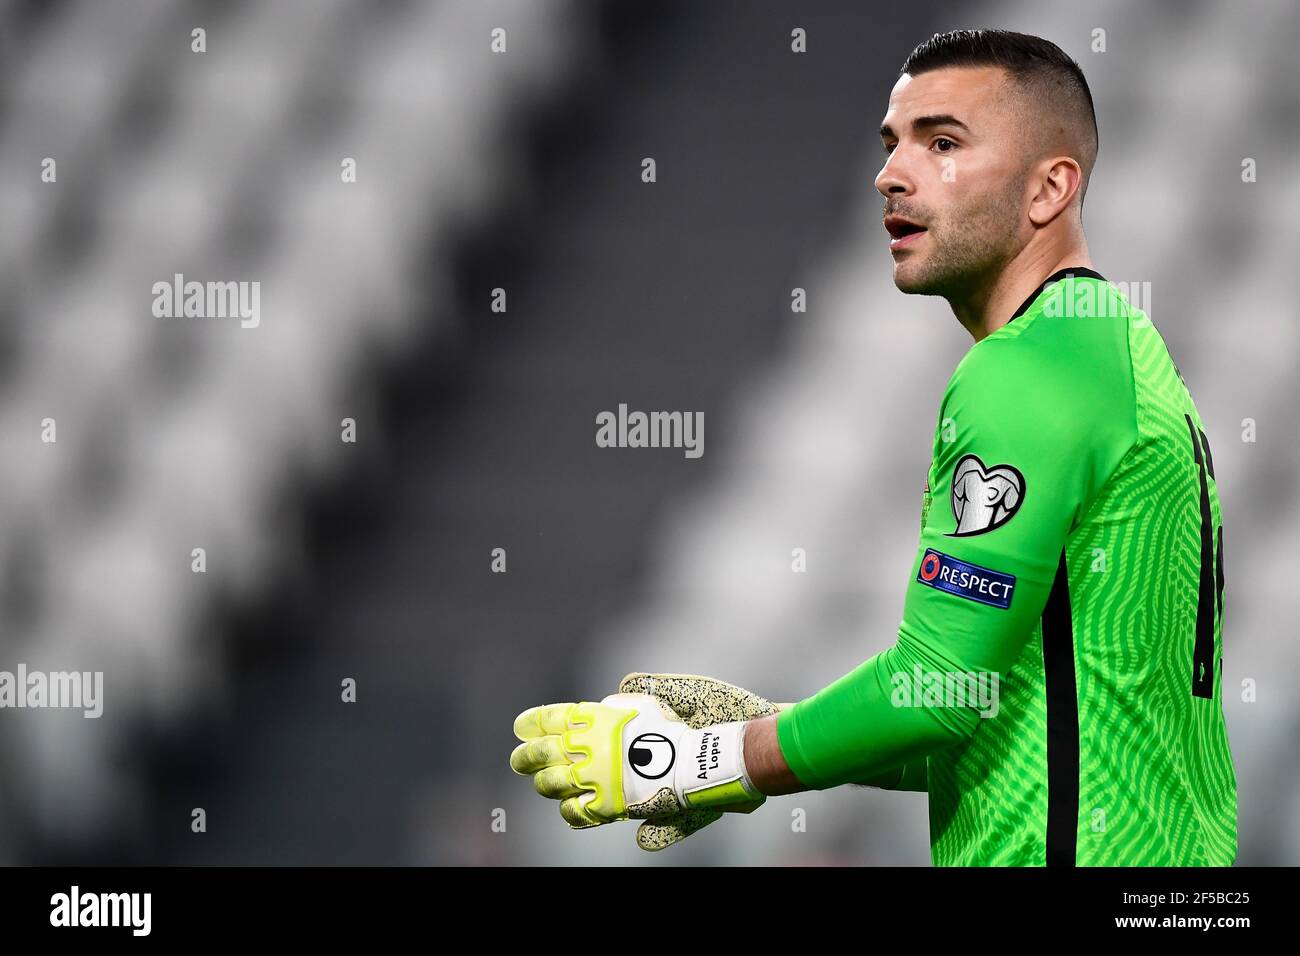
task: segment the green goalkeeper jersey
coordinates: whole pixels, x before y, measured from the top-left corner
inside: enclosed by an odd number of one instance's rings
[[[1213,461],[1201,419],[1161,336],[1146,316],[1094,271],[1075,267],[1049,277],[1008,323],[974,345],[955,370],[942,401],[922,511],[921,535],[896,644],[778,717],[778,740],[789,765],[804,784],[818,789],[853,782],[929,791],[932,858],[937,865],[1230,865],[1236,856],[1236,785],[1222,707],[1223,536]]]

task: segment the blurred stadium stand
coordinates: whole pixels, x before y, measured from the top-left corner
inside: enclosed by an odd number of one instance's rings
[[[1103,144],[1085,215],[1095,262],[1110,279],[1151,282],[1153,315],[1207,421],[1224,492],[1227,559],[1225,699],[1241,791],[1241,863],[1300,860],[1296,596],[1284,555],[1300,521],[1294,442],[1297,313],[1288,291],[1300,186],[1288,172],[1300,115],[1299,10],[1291,4],[905,4],[888,16],[846,1],[625,4],[562,0],[181,2],[0,3],[0,304],[0,388],[0,665],[106,671],[106,715],[0,711],[0,862],[351,863],[929,863],[925,796],[847,790],[777,799],[751,818],[723,821],[666,855],[640,854],[625,827],[575,835],[506,767],[512,715],[530,703],[606,694],[628,669],[688,670],[716,675],[786,701],[812,692],[894,640],[939,397],[967,343],[943,303],[894,291],[879,225],[877,125],[900,60],[932,31],[988,24],[1043,33],[1081,61],[1097,100]],[[152,318],[150,286],[174,275],[262,282],[262,325]],[[706,454],[596,448],[594,414],[618,406],[704,411]],[[810,54],[789,53],[792,27],[808,29]],[[1242,157],[1259,160],[1260,183],[1240,183]],[[489,52],[489,30],[507,29],[509,54]],[[342,157],[357,158],[358,183],[339,184]],[[57,186],[36,177],[44,156],[58,160]],[[57,444],[36,442],[45,417],[58,420]],[[790,314],[792,288],[808,289],[809,312]],[[1259,703],[1241,703],[1238,684],[1259,680]],[[639,182],[644,156],[657,158],[658,183]],[[358,443],[339,442],[342,418],[357,419]],[[791,808],[808,810],[808,833],[791,833]],[[507,549],[508,574],[488,572],[495,547]],[[791,549],[807,550],[808,574],[791,574]],[[193,27],[206,28],[208,53],[189,52]],[[207,810],[208,833],[189,832],[193,807]],[[339,702],[344,677],[357,679],[358,703]],[[207,574],[191,573],[192,548],[207,549]],[[1245,417],[1258,420],[1259,442],[1239,441]],[[1094,27],[1107,29],[1107,53],[1089,51]],[[488,308],[496,287],[507,289],[508,312]],[[507,811],[507,833],[490,831],[493,809]]]

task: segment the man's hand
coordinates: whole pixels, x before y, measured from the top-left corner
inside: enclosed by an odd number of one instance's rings
[[[640,819],[671,826],[686,823],[680,816],[684,811],[705,809],[716,812],[750,812],[766,800],[745,777],[743,761],[744,720],[692,728],[668,706],[649,694],[619,694],[604,698],[600,703],[553,704],[524,711],[515,721],[515,734],[523,741],[511,755],[511,766],[517,773],[534,775],[534,785],[541,795],[560,800],[560,814],[572,828],[583,828],[624,819]]]
[[[701,728],[713,723],[752,719],[775,713],[794,704],[776,704],[750,691],[720,680],[696,675],[634,672],[624,677],[619,686],[619,693],[648,693],[667,705],[692,728]],[[673,816],[643,822],[636,833],[637,845],[648,851],[657,851],[677,843],[720,818],[722,812],[706,809],[689,809]]]
[[[515,733],[524,742],[512,753],[511,766],[520,774],[533,774],[538,793],[561,801],[560,813],[572,828],[584,828],[621,819],[644,819],[636,834],[639,847],[653,851],[672,845],[719,818],[724,811],[751,812],[766,799],[751,784],[744,769],[742,728],[746,721],[778,711],[772,702],[725,682],[692,675],[632,673],[620,682],[619,693],[596,703],[550,705],[525,711],[515,722]]]

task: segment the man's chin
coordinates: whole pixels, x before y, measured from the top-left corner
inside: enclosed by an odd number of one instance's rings
[[[895,260],[894,264],[893,279],[897,288],[905,294],[935,294],[934,283],[920,263]]]

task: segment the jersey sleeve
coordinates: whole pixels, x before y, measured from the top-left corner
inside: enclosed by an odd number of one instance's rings
[[[885,773],[851,781],[854,785],[893,791],[928,792],[928,765],[926,756],[921,756],[900,767],[894,768]]]
[[[1133,388],[1116,387],[1120,374],[1087,375],[1087,357],[1044,345],[1027,335],[977,343],[958,366],[942,401],[928,485],[932,495],[912,567],[896,643],[778,717],[778,743],[793,773],[813,790],[868,780],[902,783],[926,754],[967,740],[990,709],[985,691],[996,688],[1019,656],[1042,614],[1060,567],[1068,535],[1134,438]],[[954,707],[941,689],[951,680],[972,691]],[[1127,355],[1096,357],[1113,370]]]

